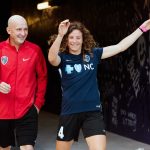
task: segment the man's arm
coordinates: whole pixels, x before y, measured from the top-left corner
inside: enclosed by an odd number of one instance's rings
[[[38,110],[39,111],[44,104],[45,100],[45,96],[47,84],[47,67],[44,56],[43,55],[41,49],[39,52],[38,60],[36,68],[37,80],[37,85],[36,94],[34,106],[35,104],[35,106]]]

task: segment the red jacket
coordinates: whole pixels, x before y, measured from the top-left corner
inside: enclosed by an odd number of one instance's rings
[[[47,79],[47,68],[46,64],[45,59],[40,48],[36,45],[30,42],[26,41],[21,45],[18,51],[17,52],[15,47],[10,45],[8,39],[7,41],[1,42],[0,45],[0,82],[5,82],[11,86],[11,90],[9,94],[4,94],[0,92],[0,119],[16,119],[22,117],[29,109],[33,104],[37,106],[40,110],[41,107],[44,103],[44,97],[46,89]]]

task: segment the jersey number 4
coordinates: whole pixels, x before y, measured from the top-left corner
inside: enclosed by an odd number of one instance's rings
[[[62,140],[64,137],[64,133],[63,132],[64,128],[65,127],[61,126],[59,132],[58,131],[58,135]]]

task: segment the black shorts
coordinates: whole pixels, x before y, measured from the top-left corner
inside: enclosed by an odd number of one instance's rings
[[[58,128],[57,133],[57,140],[60,141],[72,141],[70,140],[78,141],[78,140],[80,129],[82,130],[85,139],[86,138],[95,135],[104,135],[106,134],[104,121],[102,113],[98,111],[92,111],[90,112],[85,112],[68,115],[66,115],[60,116]]]
[[[7,147],[11,145],[12,146],[30,145],[32,145],[34,146],[36,138],[37,138],[38,120],[38,114],[36,109],[34,105],[22,118],[14,120],[0,120],[0,147],[4,147],[3,148]]]

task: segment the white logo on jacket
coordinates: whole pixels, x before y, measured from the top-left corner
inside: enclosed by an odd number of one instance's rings
[[[27,61],[31,58],[23,58],[23,61]]]

